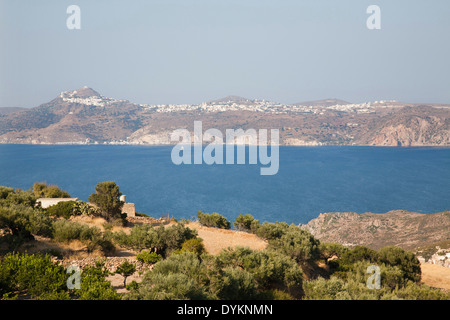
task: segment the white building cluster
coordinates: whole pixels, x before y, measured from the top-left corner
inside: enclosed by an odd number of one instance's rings
[[[330,111],[362,113],[369,113],[374,112],[375,107],[379,107],[388,108],[397,107],[395,100],[387,101],[377,101],[373,103],[345,104],[337,104],[329,106],[323,105],[293,105],[285,104],[263,100],[251,100],[239,99],[241,100],[218,101],[206,102],[199,104],[158,104],[160,105],[138,104],[145,111],[151,113],[198,112],[213,113],[231,111],[243,111],[260,112],[272,114],[299,113],[325,114]],[[70,103],[76,103],[93,106],[106,107],[121,102],[127,102],[127,100],[120,100],[108,98],[100,95],[96,95],[85,97],[77,95],[77,90],[60,93],[60,98],[64,101]]]
[[[60,94],[60,98],[65,102],[72,103],[76,103],[85,105],[105,107],[119,102],[126,102],[126,100],[120,100],[108,98],[103,96],[99,96],[81,97],[77,96],[77,90],[73,90],[75,91],[69,91],[63,92]]]
[[[354,112],[357,113],[369,113],[374,111],[374,107],[371,103],[349,104],[342,105],[338,104],[330,106],[314,106],[292,105],[284,104],[261,100],[254,100],[246,103],[232,102],[234,101],[215,103],[185,104],[153,105],[141,105],[142,108],[150,112],[166,113],[179,112],[204,112],[209,113],[231,111],[245,111],[260,112],[272,114],[295,113],[308,113],[323,114],[329,111]]]

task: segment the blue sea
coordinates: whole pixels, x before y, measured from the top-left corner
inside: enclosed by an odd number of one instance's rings
[[[0,145],[0,185],[28,189],[36,182],[45,182],[57,185],[79,199],[86,201],[99,181],[115,181],[129,202],[135,203],[137,211],[156,217],[168,214],[177,218],[194,219],[199,210],[210,213],[217,212],[233,221],[238,214],[251,214],[262,222],[285,221],[289,223],[306,223],[321,213],[351,211],[359,213],[369,212],[380,213],[400,209],[423,213],[432,213],[450,209],[450,148],[407,148],[336,146],[304,147],[280,147],[279,170],[276,175],[260,175],[261,165],[248,164],[234,165],[174,165],[171,160],[172,146],[60,145]]]

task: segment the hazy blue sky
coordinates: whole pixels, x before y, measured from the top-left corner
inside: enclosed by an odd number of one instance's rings
[[[197,103],[229,95],[238,95],[250,98],[261,98],[288,103],[327,98],[338,98],[353,102],[393,99],[408,102],[429,102],[450,103],[450,0],[419,1],[335,0],[200,0],[110,1],[43,0],[39,1],[0,0],[0,107],[31,107],[49,101],[63,91],[75,89],[87,85],[106,96],[141,103]],[[67,8],[71,3],[81,7],[81,30],[70,30],[66,28]],[[381,30],[370,30],[366,28],[367,8],[371,3],[381,7]]]

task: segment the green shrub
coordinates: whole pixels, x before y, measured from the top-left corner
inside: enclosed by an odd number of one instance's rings
[[[231,223],[223,216],[215,212],[211,214],[201,212],[203,211],[198,211],[198,215],[199,223],[202,225],[209,227],[213,227],[225,229],[230,229],[231,227]]]
[[[182,273],[188,275],[197,282],[201,284],[207,284],[207,278],[206,273],[207,269],[206,266],[200,258],[196,255],[192,253],[188,252],[184,252],[178,255],[173,255],[155,264],[151,272],[167,275],[171,273]]]
[[[295,298],[293,296],[286,292],[281,290],[276,289],[272,289],[267,291],[261,295],[261,298],[265,300],[295,300]]]
[[[356,247],[349,251],[345,252],[342,258],[342,261],[348,264],[352,264],[358,261],[366,260],[371,262],[375,262],[378,261],[378,254],[375,250],[368,248],[364,246],[356,246]]]
[[[415,286],[412,284],[420,282],[420,264],[414,254],[397,247],[386,247],[376,251],[363,246],[358,246],[351,250],[348,250],[343,253],[338,254],[338,259],[333,261],[333,268],[330,268],[336,283],[337,279],[346,284],[345,294],[348,298],[355,299],[371,298],[378,299],[415,299],[418,297],[424,297],[424,299],[437,296],[435,292],[429,290],[425,287],[419,285]],[[380,270],[381,289],[367,291],[366,282],[370,275],[367,272],[369,266],[376,265]],[[326,250],[331,247],[329,245],[321,246],[322,250]],[[337,298],[332,293],[330,298]]]
[[[0,240],[7,243],[10,250],[17,248],[25,242],[34,239],[33,234],[36,235],[50,237],[53,231],[53,223],[51,219],[32,208],[23,204],[14,204],[4,207],[0,207],[0,229],[4,229],[4,234]]]
[[[386,299],[386,296],[389,296],[389,299],[395,299],[387,289],[380,289],[376,290],[367,288],[367,286],[352,279],[345,281],[336,277],[332,277],[328,280],[321,278],[314,280],[304,282],[304,289],[305,295],[302,299],[307,300],[375,300]]]
[[[378,255],[378,261],[393,266],[399,267],[402,271],[405,279],[410,280],[414,282],[419,282],[421,278],[421,272],[420,263],[415,255],[411,252],[406,251],[398,247],[393,246],[389,246],[379,250]]]
[[[450,300],[450,292],[445,292],[439,289],[428,287],[430,286],[414,283],[416,282],[409,281],[406,286],[401,288],[397,288],[392,292],[395,296],[401,299],[410,300]]]
[[[70,198],[70,194],[65,191],[61,190],[58,186],[54,185],[47,185],[46,183],[42,183],[36,182],[31,189],[33,193],[36,198]]]
[[[168,227],[160,226],[157,231],[161,238],[164,245],[163,251],[166,256],[170,252],[180,249],[185,241],[196,238],[197,236],[197,231],[189,228],[180,223],[173,225]]]
[[[138,254],[137,253],[136,259],[141,262],[147,264],[154,264],[161,260],[162,260],[162,256],[154,252],[143,251]]]
[[[128,294],[124,296],[124,300],[205,300],[210,298],[207,294],[204,287],[195,282],[190,276],[182,273],[178,273],[165,275],[157,273],[149,273],[145,279],[139,285],[137,289],[133,290]]]
[[[294,259],[299,263],[308,263],[320,257],[320,253],[319,248],[320,242],[316,239],[307,231],[293,225],[291,225],[286,229],[281,237],[269,240],[269,244],[268,249],[280,252]]]
[[[129,234],[127,234],[122,231],[114,234],[114,240],[120,245],[124,247],[140,251],[143,250],[148,249],[164,256],[171,252],[181,248],[182,245],[185,241],[196,237],[196,231],[184,226],[184,224],[180,223],[168,227],[160,226],[156,228],[149,224],[136,225],[131,230]]]
[[[215,277],[212,282],[211,288],[217,298],[224,300],[246,300],[259,298],[259,293],[257,289],[257,285],[255,283],[254,276],[249,272],[237,267],[227,267],[219,273],[220,276]]]
[[[152,270],[146,274],[137,291],[133,292],[128,298],[133,299],[253,299],[262,297],[262,291],[252,272],[237,266],[231,264],[216,264],[213,256],[204,255],[201,259],[195,254],[188,252],[184,252],[172,256],[155,264]]]
[[[254,251],[248,248],[236,247],[238,248],[224,250],[215,258],[216,269],[220,270],[229,267],[242,268],[252,275],[259,291],[265,291],[273,289],[282,289],[298,297],[300,296],[302,289],[302,284],[303,274],[301,269],[293,259],[274,251]]]
[[[36,202],[36,198],[32,192],[30,191],[25,191],[20,189],[16,189],[12,192],[11,193],[10,188],[5,188],[5,186],[2,190],[2,198],[0,198],[0,206],[23,205],[29,207],[34,208]],[[5,195],[7,197],[3,198]]]
[[[286,233],[287,229],[290,228],[288,224],[284,222],[280,222],[272,223],[265,222],[257,228],[256,233],[257,236],[266,240],[271,240],[279,238]]]
[[[380,273],[381,287],[389,289],[389,291],[398,287],[402,287],[406,284],[408,280],[404,278],[401,269],[396,266],[387,265],[383,263],[376,263],[366,260],[359,261],[355,261],[352,265],[351,269],[346,273],[344,275],[343,280],[353,280],[364,285],[367,284],[367,280],[371,275],[373,273],[367,273],[368,267],[374,265],[380,268]]]
[[[211,299],[212,297],[208,292],[208,283],[207,270],[205,264],[200,261],[197,255],[187,252],[172,256],[155,264],[152,270],[146,273],[143,280],[136,289],[124,296],[125,299],[148,300],[163,300],[196,299]]]
[[[118,300],[121,298],[119,294],[116,293],[110,282],[106,280],[106,277],[111,274],[104,268],[104,264],[101,262],[97,262],[95,267],[88,267],[84,268],[81,274],[81,288],[75,290],[76,295],[78,296],[80,300]]]
[[[4,186],[0,186],[0,199],[6,199],[9,194],[14,192],[14,189],[9,187]]]
[[[253,233],[255,233],[257,229],[258,229],[260,225],[258,220],[254,219],[253,215],[248,214],[244,215],[240,214],[239,215],[233,224],[236,229],[240,231],[245,231]]]
[[[394,287],[383,284],[380,289],[371,289],[367,288],[366,284],[354,278],[344,280],[333,276],[328,280],[321,278],[314,280],[304,282],[305,300],[400,300],[404,299],[409,300],[450,300],[450,294],[437,289],[431,288],[425,285],[419,284],[409,281],[401,287],[395,286]],[[383,278],[386,274],[386,270],[393,268],[398,268],[383,265],[381,278],[383,283]]]
[[[405,281],[410,280],[415,282],[419,282],[421,278],[421,272],[420,263],[414,254],[411,252],[406,251],[398,247],[390,246],[380,249],[378,252],[363,246],[356,246],[355,248],[344,253],[340,259],[335,262],[338,264],[337,270],[341,272],[354,271],[354,267],[357,262],[366,261],[370,262],[371,264],[382,265],[393,267],[397,267],[402,273],[402,277]]]
[[[333,277],[327,281],[321,277],[315,280],[306,281],[303,286],[305,294],[303,300],[335,300],[337,295],[343,293],[346,289],[346,284],[344,280]]]
[[[126,287],[127,290],[130,291],[137,291],[139,287],[139,285],[134,279],[133,281],[129,283]]]
[[[81,215],[94,216],[100,215],[100,214],[97,209],[96,209],[91,205],[83,201],[77,200],[73,205],[73,215]]]
[[[54,228],[53,237],[55,241],[60,242],[69,242],[73,240],[78,240],[87,246],[88,252],[92,252],[96,249],[99,249],[106,253],[112,252],[114,250],[114,246],[112,242],[109,238],[108,234],[102,234],[99,228],[95,227],[91,227],[87,225],[70,221],[64,220],[59,220],[54,223]]]
[[[68,220],[71,216],[76,214],[76,212],[74,212],[74,209],[75,201],[62,201],[58,203],[47,208],[47,213],[49,216],[58,217],[62,217]]]
[[[73,240],[81,240],[81,234],[84,232],[86,236],[88,232],[87,230],[91,227],[80,223],[78,223],[65,220],[59,220],[54,223],[54,228],[53,239],[58,242],[69,242]]]
[[[334,260],[330,265],[334,266],[333,271],[337,271],[343,274],[348,271],[353,270],[355,263],[362,261],[367,261],[372,263],[370,264],[376,264],[378,261],[378,252],[372,249],[368,248],[364,246],[357,246],[352,249],[344,251],[341,255],[338,260]]]
[[[187,251],[195,254],[199,256],[206,252],[206,251],[205,247],[203,243],[203,239],[199,238],[195,238],[193,239],[189,239],[184,242],[181,247],[181,251]]]
[[[49,255],[31,255],[15,253],[8,253],[0,262],[0,295],[11,294],[17,291],[23,294],[29,294],[39,299],[70,299],[69,295],[66,290],[66,284],[68,277],[64,269],[61,265],[54,263]]]

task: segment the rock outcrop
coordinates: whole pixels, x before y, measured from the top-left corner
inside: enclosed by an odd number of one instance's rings
[[[407,250],[413,250],[419,247],[427,245],[441,241],[450,240],[450,211],[431,214],[424,214],[411,212],[400,210],[395,210],[383,214],[371,213],[366,213],[360,214],[353,212],[346,212],[324,213],[320,214],[318,218],[312,220],[302,227],[312,233],[315,237],[324,242],[337,242],[349,247],[361,245],[376,249],[391,245],[399,246]]]

